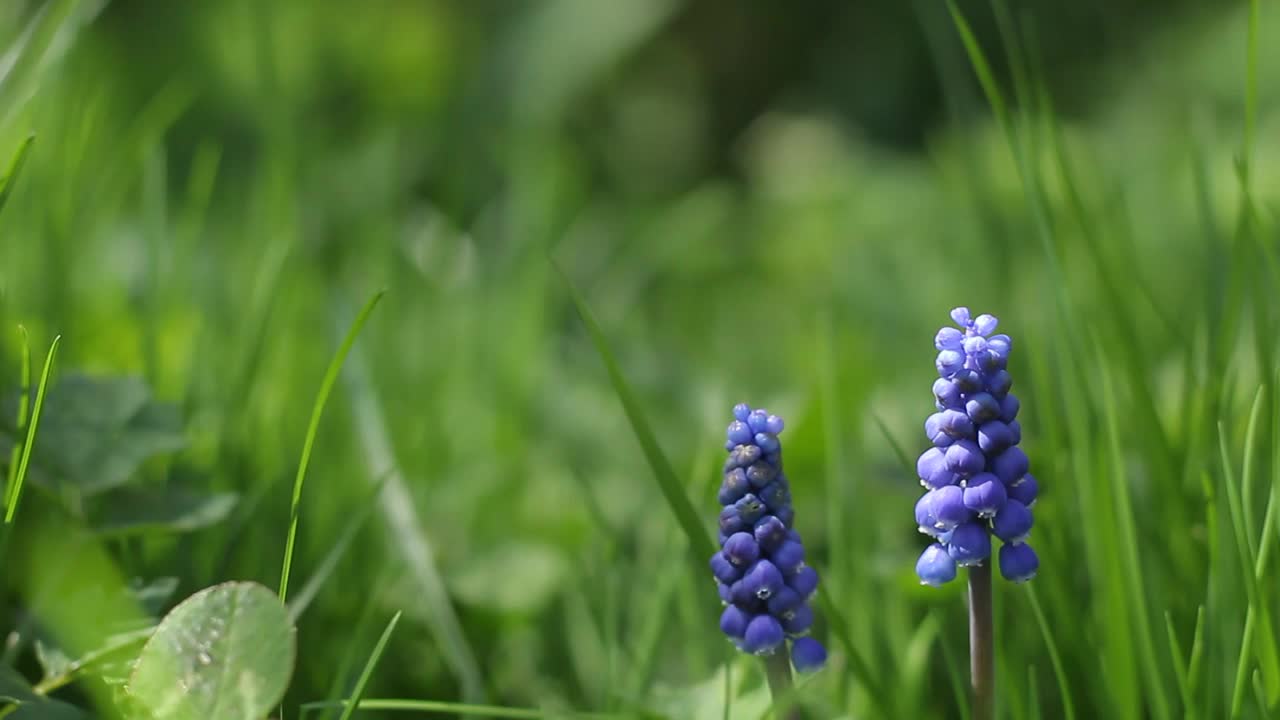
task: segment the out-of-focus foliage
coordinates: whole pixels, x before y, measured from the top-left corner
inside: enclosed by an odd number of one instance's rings
[[[93,706],[106,716],[150,630],[179,599],[226,580],[277,582],[290,515],[290,491],[320,379],[362,301],[383,287],[388,293],[360,335],[322,418],[301,503],[291,598],[309,598],[297,618],[297,661],[284,707],[347,696],[387,616],[405,611],[365,696],[720,718],[727,683],[737,717],[754,717],[766,703],[757,663],[735,656],[714,626],[720,608],[705,568],[690,569],[684,542],[550,255],[580,287],[689,499],[711,518],[727,409],[743,400],[787,416],[787,469],[809,555],[846,629],[819,608],[816,632],[832,649],[831,666],[801,688],[817,717],[960,717],[965,634],[960,590],[918,589],[912,568],[923,542],[909,518],[917,487],[890,444],[922,449],[933,331],[955,304],[992,310],[1012,335],[1026,449],[1042,488],[1035,542],[1049,574],[997,592],[1002,703],[1008,718],[1065,717],[1063,681],[1078,717],[1225,717],[1234,703],[1246,718],[1280,702],[1274,637],[1258,629],[1276,608],[1275,530],[1265,519],[1277,474],[1275,213],[1280,192],[1280,12],[1261,8],[1255,98],[1247,102],[1247,4],[1019,2],[1002,26],[987,3],[960,2],[1014,111],[1010,128],[994,122],[942,2],[780,3],[715,0],[82,1],[0,3],[0,43],[22,49],[0,58],[0,155],[8,163],[35,134],[0,212],[0,378],[19,395],[22,323],[37,357],[59,333],[62,343],[17,520],[0,547],[1,696],[41,704],[10,714]],[[0,417],[4,452],[23,439],[6,404]],[[873,668],[873,683],[850,671],[850,646]],[[1043,609],[1061,673],[1031,609]]]

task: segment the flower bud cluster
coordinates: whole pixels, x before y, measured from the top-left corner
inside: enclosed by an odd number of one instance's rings
[[[1018,422],[1019,402],[1010,391],[1012,380],[1006,368],[1011,345],[1008,335],[993,335],[998,319],[986,313],[972,318],[968,309],[960,307],[950,313],[958,327],[944,327],[935,336],[937,379],[933,384],[936,412],[925,421],[925,433],[933,445],[917,460],[917,474],[926,490],[914,509],[919,530],[937,541],[925,549],[917,563],[916,570],[923,584],[939,586],[955,578],[958,567],[981,565],[992,555],[992,535],[1003,541],[997,557],[1002,576],[1017,583],[1033,578],[1038,568],[1038,557],[1025,541],[1033,525],[1032,509],[1039,489],[1026,455],[1019,446],[1022,428]]]
[[[826,660],[826,649],[815,639],[805,636],[815,619],[810,602],[819,582],[817,572],[805,562],[805,550],[798,532],[792,528],[794,517],[790,488],[782,468],[781,445],[778,438],[784,427],[783,419],[741,403],[733,409],[735,420],[728,426],[726,448],[729,452],[718,497],[722,509],[719,516],[719,548],[709,561],[725,606],[719,623],[722,630],[740,650],[757,655],[772,655],[790,642],[792,664],[801,672],[819,669]]]

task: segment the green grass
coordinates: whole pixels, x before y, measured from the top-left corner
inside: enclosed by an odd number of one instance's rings
[[[810,89],[771,98],[739,128],[720,125],[719,85],[679,41],[700,27],[691,3],[657,3],[568,32],[583,0],[531,3],[497,15],[461,4],[386,2],[364,13],[317,13],[303,0],[225,0],[148,17],[174,39],[144,58],[128,8],[58,1],[41,13],[0,14],[0,43],[19,50],[0,83],[0,158],[0,441],[5,517],[0,594],[0,694],[50,710],[72,702],[116,718],[111,690],[155,620],[200,588],[235,579],[275,585],[299,640],[283,717],[760,718],[769,710],[762,668],[723,641],[709,572],[723,429],[734,402],[765,406],[786,417],[785,458],[810,559],[822,574],[816,632],[831,651],[831,665],[794,692],[813,718],[966,718],[967,634],[962,587],[920,588],[911,570],[923,544],[911,516],[933,372],[930,338],[955,304],[995,313],[1011,337],[1025,447],[1042,490],[1032,541],[1043,566],[1028,588],[996,582],[1000,720],[1272,718],[1280,714],[1280,363],[1277,359],[1280,14],[1256,0],[1174,15],[1085,67],[1064,69],[1033,9],[997,2],[916,3],[927,46],[894,45],[939,73],[950,116],[914,147],[887,147],[836,116],[842,101],[877,104],[890,92],[834,66]],[[239,498],[227,518],[207,524],[153,522],[129,537],[108,533],[122,491]],[[113,384],[98,397],[58,398],[67,378],[141,376],[159,406]],[[789,78],[815,63],[766,53],[759,60]],[[96,481],[128,466],[126,487],[101,489]]]

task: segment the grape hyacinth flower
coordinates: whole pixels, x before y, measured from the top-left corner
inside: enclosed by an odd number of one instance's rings
[[[816,571],[805,563],[805,550],[800,535],[792,526],[794,519],[789,485],[783,469],[779,435],[785,426],[782,418],[741,403],[733,408],[734,420],[728,425],[724,477],[717,499],[723,507],[719,516],[719,548],[709,561],[725,605],[720,622],[721,629],[740,650],[767,658],[771,686],[778,692],[777,684],[790,685],[790,669],[786,661],[789,640],[791,664],[800,672],[816,671],[825,663],[826,651],[819,641],[806,636],[814,618],[810,602],[819,582]]]
[[[915,567],[922,584],[937,586],[955,579],[958,568],[970,568],[969,577],[975,720],[987,720],[993,713],[993,669],[990,594],[992,536],[1002,542],[996,562],[1004,579],[1021,583],[1035,576],[1039,559],[1026,541],[1033,524],[1032,510],[1039,487],[1029,472],[1029,460],[1019,446],[1022,432],[1017,417],[1021,405],[1010,391],[1012,379],[1006,368],[1012,342],[1006,334],[994,335],[998,320],[987,313],[973,317],[966,307],[951,310],[951,317],[958,327],[943,327],[935,336],[937,380],[932,384],[936,410],[923,425],[932,446],[917,461],[917,474],[926,491],[917,503],[915,513],[919,530],[934,540],[920,556]]]

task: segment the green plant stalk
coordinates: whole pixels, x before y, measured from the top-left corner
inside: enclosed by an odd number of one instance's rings
[[[776,652],[764,659],[767,680],[776,713],[777,720],[802,720],[803,714],[800,708],[794,704],[792,674],[789,660],[785,652]]]
[[[991,560],[969,569],[970,667],[972,693],[972,720],[995,720],[995,666]]]

